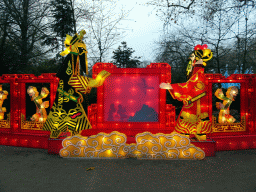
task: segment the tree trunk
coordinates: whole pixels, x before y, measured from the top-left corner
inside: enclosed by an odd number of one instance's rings
[[[246,22],[246,30],[245,45],[244,56],[243,61],[242,72],[244,75],[247,65],[246,57],[247,53],[247,22],[248,18],[247,17],[245,18]]]
[[[21,47],[21,63],[19,67],[21,69],[25,68],[28,62],[28,41],[27,37],[28,31],[28,10],[29,0],[24,0],[23,3],[23,20],[21,22],[21,27],[20,25],[21,31],[21,35],[22,39],[21,40],[22,44]]]
[[[216,55],[217,67],[217,73],[221,73],[220,69],[220,65],[219,52],[219,47],[217,43],[216,51]]]
[[[74,0],[70,0],[72,13],[73,19],[73,24],[74,34],[77,33],[76,28],[76,23],[74,9],[74,3],[72,1]]]
[[[7,65],[6,67],[7,63],[4,60],[4,54],[6,50],[5,49],[5,45],[7,34],[8,18],[8,14],[5,13],[5,17],[4,26],[3,33],[4,31],[0,47],[0,51],[1,65],[1,70],[0,75],[1,75],[6,73],[7,75],[8,71],[9,71]]]

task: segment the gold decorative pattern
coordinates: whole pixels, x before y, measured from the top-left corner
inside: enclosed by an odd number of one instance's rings
[[[44,124],[44,122],[28,121],[25,120],[25,118],[24,114],[21,113],[21,129],[36,130],[43,130],[42,128]]]
[[[129,151],[127,146],[125,146],[127,139],[125,134],[115,131],[109,134],[104,133],[100,133],[96,135],[90,136],[89,138],[78,135],[68,137],[63,140],[62,144],[63,148],[61,149],[59,153],[61,157],[74,157],[97,158],[123,158],[127,156],[128,152]]]
[[[68,63],[68,67],[66,71],[67,75],[71,75],[72,73],[72,69],[70,61]]]
[[[208,113],[206,112],[198,114],[198,116],[193,114],[191,114],[188,112],[182,111],[181,117],[183,117],[183,120],[190,123],[195,123],[201,120],[202,119],[204,119],[208,117]]]
[[[7,114],[7,119],[5,120],[0,120],[0,128],[10,128],[10,113]]]
[[[80,92],[85,94],[89,92],[90,92],[90,87],[88,87],[89,79],[88,77],[73,75],[72,75],[69,80],[68,83],[71,86],[77,91],[75,92]]]
[[[198,72],[194,74],[187,82],[187,83],[190,82],[196,82],[198,79],[198,74],[203,72],[202,71],[201,69],[197,71]]]
[[[164,134],[160,133],[156,134],[153,134],[149,132],[143,132],[145,133],[140,133],[136,135],[136,145],[134,149],[130,152],[131,154],[139,159],[162,159],[171,160],[184,159],[199,160],[204,159],[205,155],[204,151],[190,143],[190,142],[189,138],[184,135],[174,132],[170,134]]]
[[[181,94],[177,92],[174,92],[174,94],[176,98],[180,98],[181,96]]]
[[[196,82],[198,79],[198,74],[203,72],[201,71],[203,70],[200,70],[195,74],[185,83],[184,82],[185,85],[184,86],[179,83],[178,84],[181,88],[185,88],[186,87],[187,89],[189,82]]]
[[[200,99],[206,95],[206,93],[204,92],[200,94],[190,100],[192,102],[196,101],[196,100]]]
[[[79,135],[75,135],[75,136],[68,137],[63,140],[62,143],[63,148],[59,151],[60,156],[65,157],[75,157],[84,156],[84,151],[87,141],[86,142],[87,137],[84,137]]]
[[[192,134],[197,133],[197,127],[200,126],[200,133],[204,134],[207,133],[211,133],[212,123],[209,121],[201,121],[194,123],[189,122],[184,120],[184,119],[179,118],[177,121],[175,128],[176,131],[181,133]]]
[[[188,86],[188,83],[184,83],[186,84],[183,86],[179,83],[177,84],[182,88],[184,88]]]
[[[84,128],[88,129],[92,126],[91,125],[84,112],[82,106],[78,103],[76,104],[76,108],[68,110],[68,114],[63,108],[62,110],[62,106],[58,106],[54,103],[52,107],[52,113],[49,114],[49,117],[45,123],[44,126],[46,131],[51,131],[51,133],[50,137],[53,138],[57,138],[57,136],[61,133],[59,132],[64,132],[68,129],[72,131],[79,132]]]
[[[216,117],[214,116],[212,116],[212,132],[233,132],[246,131],[246,117],[245,115],[241,117],[241,122],[239,123],[217,123],[216,121]]]
[[[196,88],[200,90],[204,90],[205,86],[203,82],[199,81],[196,85]]]
[[[194,104],[195,103],[190,103],[192,104],[184,105],[185,110],[186,109],[191,108]]]
[[[62,105],[63,101],[63,95],[60,91],[58,99],[58,105]],[[63,90],[64,86],[64,84],[63,80],[60,80],[59,83],[59,89]]]
[[[199,160],[204,159],[205,155],[204,151],[198,147],[191,144],[189,138],[184,135],[174,132],[170,134],[164,134],[160,133],[156,134],[153,134],[149,132],[140,133],[136,135],[136,144],[126,144],[127,139],[125,134],[115,131],[109,134],[101,133],[92,136],[88,138],[80,135],[71,136],[64,139],[62,143],[63,148],[61,149],[59,153],[61,157],[69,158],[73,157],[92,158],[125,158],[132,157],[140,159],[162,159],[169,160],[186,159]]]
[[[105,80],[110,74],[110,73],[104,70],[103,70],[97,75],[96,79],[86,77],[77,75],[72,75],[67,83],[71,86],[78,92],[85,93],[83,94],[89,93],[92,87],[97,87],[102,86]]]

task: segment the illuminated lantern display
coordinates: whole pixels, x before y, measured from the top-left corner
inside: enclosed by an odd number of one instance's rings
[[[44,101],[43,103],[42,99],[46,98],[48,96],[49,92],[49,90],[45,87],[42,88],[40,96],[39,93],[36,87],[30,86],[29,86],[27,90],[27,92],[31,98],[32,102],[33,100],[36,106],[36,113],[32,116],[31,120],[34,121],[41,122],[45,122],[47,118],[47,115],[46,108],[50,107],[49,106],[49,101]]]
[[[228,88],[226,95],[226,98],[224,95],[222,89],[217,89],[215,93],[215,95],[218,99],[223,100],[223,103],[219,102],[216,102],[216,108],[220,110],[218,120],[219,123],[233,123],[237,120],[232,116],[230,114],[230,106],[232,102],[233,100],[234,102],[236,95],[237,97],[238,92],[238,88],[234,86],[232,86]]]
[[[2,88],[2,85],[0,85],[0,120],[3,120],[4,118],[4,113],[6,112],[6,108],[4,107],[2,107],[4,100],[7,99],[8,92],[4,90],[3,92]]]
[[[149,132],[140,133],[136,135],[136,143],[128,144],[126,143],[127,139],[126,135],[117,131],[114,131],[109,134],[105,133],[98,133],[97,135],[93,135],[87,138],[80,135],[70,136],[64,139],[62,143],[63,148],[60,150],[59,155],[64,158],[80,157],[87,158],[109,158],[113,159],[122,158],[127,158],[131,157],[139,159],[156,159],[175,160],[180,159],[201,160],[205,158],[205,154],[203,150],[190,143],[190,139],[184,135],[174,132],[170,134],[164,134],[160,133],[156,134],[153,134]]]
[[[171,84],[171,66],[167,63],[152,63],[144,68],[119,68],[111,63],[97,63],[92,67],[93,79],[80,74],[80,67],[88,75],[87,52],[86,46],[82,40],[85,30],[73,36],[66,35],[65,44],[66,48],[60,55],[66,56],[58,73],[44,73],[37,77],[33,74],[3,74],[0,78],[0,82],[8,92],[3,90],[0,84],[0,145],[5,145],[48,149],[48,153],[58,154],[62,157],[103,158],[121,158],[154,159],[202,159],[206,156],[214,156],[216,151],[250,149],[256,149],[256,74],[232,74],[228,77],[221,74],[204,74],[205,63],[212,58],[212,51],[205,46],[197,45],[190,56],[186,71],[187,81],[183,83]],[[97,87],[97,102],[88,107],[88,118],[82,105],[83,95],[90,93],[92,87]],[[166,103],[166,93],[164,89],[168,89],[173,98],[183,102],[183,107],[176,121],[175,106]],[[28,93],[36,107],[36,112],[30,120],[26,121]],[[44,87],[40,90],[27,84],[37,84],[49,83],[49,91]],[[217,87],[224,83],[230,84],[225,89],[229,88],[226,93]],[[48,117],[45,109],[51,107]],[[5,121],[4,119],[6,111],[10,111]],[[230,106],[235,107],[234,112],[230,111]],[[239,90],[235,86],[239,83]],[[8,105],[3,108],[3,103]]]
[[[170,105],[166,104],[166,94],[165,90],[159,90],[159,84],[167,79],[171,79],[170,71],[171,67],[166,63],[152,63],[145,68],[119,68],[111,63],[96,63],[93,67],[93,77],[96,77],[100,71],[105,70],[110,72],[111,76],[106,79],[103,86],[97,89],[97,104],[93,104],[88,107],[88,117],[92,125],[93,129],[81,133],[82,135],[87,136],[94,135],[100,132],[104,132],[108,133],[112,131],[119,131],[127,135],[129,142],[131,141],[135,142],[134,138],[137,133],[148,131],[152,133],[156,133],[160,131],[165,133],[169,133],[174,130],[175,114],[175,108]]]
[[[55,100],[52,107],[47,119],[42,130],[51,131],[50,138],[58,138],[62,132],[70,131],[73,135],[78,134],[83,130],[92,128],[87,116],[82,105],[83,99],[82,93],[89,93],[92,87],[97,87],[102,85],[104,81],[110,74],[109,72],[102,70],[98,75],[96,79],[85,77],[80,75],[80,65],[82,69],[87,75],[88,73],[87,51],[85,43],[81,40],[86,33],[83,29],[78,36],[76,33],[73,37],[66,34],[66,39],[64,43],[66,48],[60,55],[63,56],[67,55],[60,69],[56,75],[60,79]]]
[[[208,117],[209,117],[208,108],[204,107],[203,109],[202,105],[207,105],[206,92],[206,80],[204,72],[205,62],[212,58],[212,53],[210,49],[207,49],[207,45],[198,45],[194,47],[194,50],[190,56],[186,74],[188,81],[184,83],[171,84],[165,83],[160,84],[160,88],[164,89],[168,89],[170,93],[173,98],[183,102],[183,107],[179,115],[176,123],[175,130],[180,133],[190,134],[194,134],[198,140],[204,140],[207,138],[204,136],[201,137],[197,134],[203,134],[211,132],[211,122],[203,120]]]

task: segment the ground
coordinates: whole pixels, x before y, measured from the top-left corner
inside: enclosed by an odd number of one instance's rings
[[[85,192],[89,191],[98,192],[118,191],[125,192],[161,192],[172,191],[177,192],[181,191],[196,192],[204,191],[209,192],[241,192],[252,192],[256,191],[256,150],[225,151],[217,152],[215,157],[207,157],[202,161],[194,160],[138,160],[134,159],[116,160],[97,160],[75,159],[66,159],[56,155],[52,155],[48,154],[47,150],[39,149],[5,146],[0,146],[0,192],[66,192],[64,191]],[[96,167],[94,169],[87,171],[89,167]]]

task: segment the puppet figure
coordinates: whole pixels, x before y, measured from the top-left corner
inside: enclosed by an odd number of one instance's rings
[[[50,107],[49,106],[49,101],[44,101],[43,103],[42,99],[46,98],[48,96],[49,92],[47,88],[45,87],[42,88],[40,96],[39,93],[36,87],[30,86],[29,86],[27,90],[27,92],[31,98],[32,102],[33,100],[36,106],[36,113],[32,116],[31,121],[44,122],[45,122],[47,118],[47,115],[46,108]]]
[[[87,51],[85,43],[82,40],[84,35],[86,33],[83,29],[78,36],[76,33],[73,37],[66,34],[66,39],[64,43],[66,48],[60,55],[63,56],[67,55],[60,69],[56,75],[59,79],[59,83],[55,100],[49,114],[47,119],[43,127],[43,130],[51,131],[50,138],[58,138],[62,132],[70,131],[72,135],[79,134],[83,130],[90,129],[91,125],[87,117],[82,105],[83,99],[82,93],[85,94],[90,93],[91,88],[101,86],[110,73],[104,70],[99,73],[95,79],[80,75],[80,66],[87,75],[88,73]]]
[[[216,108],[220,110],[218,120],[219,123],[233,123],[237,120],[232,116],[230,114],[230,106],[232,102],[233,100],[234,102],[236,95],[237,97],[238,92],[238,88],[234,86],[230,86],[232,87],[229,87],[226,93],[226,98],[224,95],[222,89],[218,89],[216,90],[215,95],[218,99],[223,100],[223,104],[220,102],[216,102]]]
[[[206,82],[204,72],[205,62],[212,58],[212,53],[210,49],[208,49],[206,44],[202,46],[200,45],[195,46],[194,50],[189,58],[186,75],[188,80],[186,83],[179,83],[175,84],[163,83],[160,84],[160,88],[168,90],[173,98],[183,102],[183,107],[178,117],[175,128],[176,132],[187,134],[194,134],[198,140],[202,140],[198,134],[203,134],[211,132],[211,122],[206,120],[205,120],[208,116],[207,100],[206,95]]]
[[[6,112],[6,108],[4,107],[2,107],[4,100],[7,99],[8,93],[8,91],[2,90],[2,84],[0,84],[0,120],[4,120],[4,113]]]

